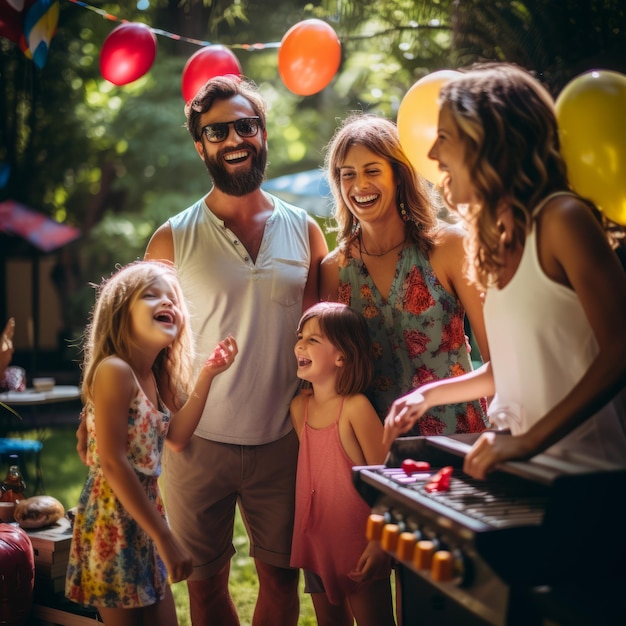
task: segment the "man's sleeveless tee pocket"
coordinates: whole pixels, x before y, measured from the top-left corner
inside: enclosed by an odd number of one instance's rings
[[[309,268],[308,263],[294,259],[280,259],[274,258],[272,264],[271,299],[285,307],[290,307],[300,302],[303,295],[308,275]]]

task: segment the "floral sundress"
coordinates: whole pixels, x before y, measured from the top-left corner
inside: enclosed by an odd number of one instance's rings
[[[126,511],[117,498],[103,474],[98,453],[93,406],[88,406],[85,415],[88,434],[87,463],[90,469],[80,497],[75,520],[67,572],[65,593],[68,598],[83,605],[112,608],[134,608],[150,605],[162,598],[166,587],[167,571],[151,539]],[[169,410],[160,411],[150,402],[137,382],[138,391],[129,408],[127,456],[149,498],[165,519],[163,504],[157,482],[161,470],[161,456],[170,421]]]
[[[387,301],[385,300],[373,281],[364,263],[350,254],[342,255],[339,270],[339,301],[362,313],[367,320],[374,351],[374,381],[366,393],[381,419],[385,418],[394,400],[423,384],[437,380],[461,375],[472,370],[469,346],[464,326],[465,313],[461,303],[450,294],[437,279],[428,261],[415,244],[399,251],[395,274]],[[468,403],[437,406],[424,415],[405,436],[481,432],[487,425],[485,402],[474,401]]]

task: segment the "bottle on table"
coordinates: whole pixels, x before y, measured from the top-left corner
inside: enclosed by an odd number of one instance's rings
[[[0,501],[12,501],[16,502],[25,499],[26,484],[19,468],[19,462],[18,455],[13,454],[9,456],[9,468],[6,476],[0,484]]]

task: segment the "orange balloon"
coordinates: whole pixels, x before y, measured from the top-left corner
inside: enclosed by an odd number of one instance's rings
[[[398,112],[397,121],[400,143],[416,171],[433,184],[440,178],[437,162],[428,158],[428,153],[436,138],[437,133],[439,109],[438,102],[439,93],[443,85],[461,73],[454,70],[441,70],[427,75],[416,82],[409,90],[401,102]]]
[[[563,157],[567,165],[569,178],[576,192],[592,200],[608,219],[626,227],[626,184],[624,180],[626,169],[626,75],[610,70],[592,70],[576,77],[567,84],[557,98],[555,105]]]
[[[333,28],[323,21],[318,19],[309,19],[298,23],[288,30],[282,39],[278,54],[278,67],[281,78],[288,89],[298,95],[312,95],[324,89],[330,82],[335,75],[339,67],[341,58],[341,44]]]

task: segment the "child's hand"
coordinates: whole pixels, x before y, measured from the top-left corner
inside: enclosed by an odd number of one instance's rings
[[[157,545],[157,550],[165,565],[168,573],[168,583],[175,583],[187,579],[191,574],[193,569],[191,557],[180,546],[172,536]]]
[[[216,375],[224,371],[230,367],[234,361],[235,357],[238,352],[238,347],[234,338],[230,335],[220,342],[218,344],[209,357],[204,363],[203,368],[205,370],[209,370],[211,374]]]
[[[355,569],[348,574],[349,578],[360,583],[364,583],[389,577],[391,572],[391,558],[380,546],[379,542],[370,541],[361,556]]]

